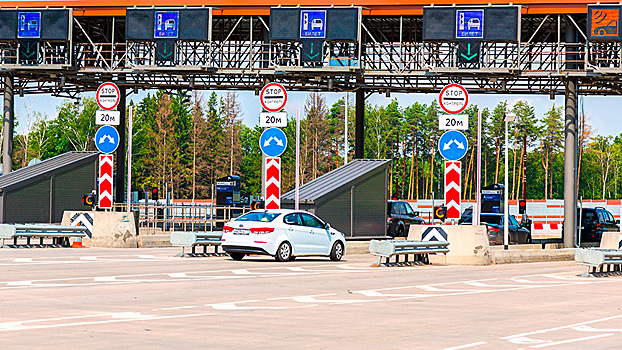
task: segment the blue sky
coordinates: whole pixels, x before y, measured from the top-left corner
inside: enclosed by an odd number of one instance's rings
[[[596,134],[605,136],[610,135],[616,136],[622,133],[622,122],[617,119],[622,113],[622,96],[583,96],[584,109]],[[510,105],[520,100],[526,100],[535,107],[537,117],[541,118],[546,110],[550,109],[552,105],[563,106],[563,96],[557,96],[555,100],[550,100],[548,95],[501,95],[483,94],[479,95],[471,94],[469,98],[469,103],[493,109],[496,104],[507,99]],[[15,107],[20,124],[17,129],[17,133],[23,133],[26,126],[26,105],[32,103],[32,110],[44,113],[50,119],[57,116],[57,108],[65,99],[50,96],[50,95],[28,95],[22,98],[16,96]],[[389,103],[393,98],[397,98],[401,106],[408,106],[415,102],[428,103],[437,98],[439,94],[392,94],[389,99],[383,93],[370,96],[368,100],[371,104],[382,105]],[[261,106],[258,96],[252,92],[238,92],[243,112],[243,122],[247,125],[257,125]],[[296,108],[301,108],[301,115],[304,110],[304,105],[308,92],[290,92],[285,110],[293,117],[296,112]],[[326,97],[328,106],[332,105],[337,100],[344,97],[346,93],[323,93]],[[137,95],[129,97],[137,102],[148,93],[141,90]],[[354,103],[354,93],[350,93],[350,104]],[[94,97],[94,91],[83,95]],[[216,92],[221,95],[225,92]],[[208,94],[212,92],[204,92]]]

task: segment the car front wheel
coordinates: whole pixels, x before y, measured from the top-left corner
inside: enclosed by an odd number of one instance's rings
[[[344,251],[344,247],[342,242],[338,241],[333,246],[330,256],[330,260],[335,261],[339,261],[342,259]]]
[[[289,261],[292,257],[292,251],[291,246],[288,242],[284,242],[279,245],[275,257],[277,261],[282,261],[280,262]]]

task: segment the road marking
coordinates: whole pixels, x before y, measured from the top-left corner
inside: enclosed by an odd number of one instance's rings
[[[175,307],[163,308],[160,310],[166,311],[170,310],[174,310],[187,309],[197,308],[200,306],[178,306],[180,307]],[[157,310],[156,308],[154,311]]]
[[[564,340],[562,341],[552,342],[541,344],[531,346],[531,348],[540,348],[558,345],[565,344],[582,341],[595,339],[615,335],[612,333],[605,333],[607,334],[602,334],[593,336]]]
[[[13,262],[17,263],[32,262],[33,259],[31,258],[15,258],[17,259],[13,259]]]
[[[573,327],[572,329],[577,331],[588,332],[602,332],[600,333],[607,332],[618,332],[622,333],[622,329],[599,329],[586,325],[580,325],[582,326]]]
[[[452,347],[441,349],[444,350],[456,350],[469,348],[481,345],[487,344],[487,342],[481,341],[479,342],[477,342],[463,345],[459,346]]]
[[[617,315],[595,320],[582,322],[569,325],[562,326],[546,329],[523,333],[510,336],[503,337],[499,339],[505,340],[509,340],[513,338],[526,337],[531,335],[548,333],[548,332],[577,327],[578,326],[606,321],[621,318],[622,315]]]

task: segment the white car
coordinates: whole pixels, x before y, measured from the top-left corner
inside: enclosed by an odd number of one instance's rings
[[[287,261],[299,256],[326,256],[335,261],[339,261],[345,253],[345,239],[343,234],[315,216],[305,211],[280,209],[278,210],[257,210],[249,212],[224,225],[222,239],[222,248],[235,260],[241,260],[246,255],[253,254],[270,255],[275,257],[277,261]]]

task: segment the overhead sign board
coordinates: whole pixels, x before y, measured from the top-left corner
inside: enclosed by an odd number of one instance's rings
[[[287,138],[285,134],[281,129],[275,128],[270,128],[265,130],[262,134],[260,138],[260,147],[262,151],[266,156],[271,157],[279,157],[285,150],[287,146]]]
[[[96,111],[96,119],[95,121],[96,125],[119,125],[120,123],[120,112],[118,111],[103,111],[100,110]]]
[[[446,132],[440,137],[438,147],[440,154],[446,159],[451,161],[455,161],[459,160],[466,155],[468,147],[468,142],[466,136],[462,132],[454,130]]]
[[[442,89],[439,95],[439,103],[442,109],[446,112],[452,114],[457,114],[462,112],[467,107],[468,103],[468,94],[465,88],[458,84],[449,84]]]
[[[41,12],[18,12],[18,25],[17,38],[41,38]]]
[[[300,38],[325,38],[326,34],[326,10],[300,10]]]
[[[587,22],[588,28],[588,39],[594,41],[622,41],[620,18],[620,14],[622,6],[608,5],[588,5]]]
[[[271,113],[262,112],[260,115],[259,127],[287,127],[287,113],[283,112]]]
[[[155,11],[154,26],[154,38],[178,38],[179,18],[179,11]]]
[[[98,129],[95,136],[95,140],[96,146],[99,151],[103,153],[113,153],[117,148],[119,144],[119,134],[115,128],[108,125],[104,125]]]
[[[281,84],[275,83],[270,83],[265,85],[260,94],[260,100],[262,105],[265,110],[272,112],[277,112],[281,110],[285,105],[287,101],[287,93],[285,89]]]
[[[469,125],[468,124],[468,115],[464,114],[448,114],[450,115],[443,114],[439,114],[439,130],[467,130]]]
[[[96,93],[96,100],[100,108],[107,110],[111,110],[116,108],[120,100],[120,93],[119,89],[117,85],[111,82],[107,82],[100,85]]]
[[[520,41],[520,22],[521,14],[519,6],[425,6],[423,12],[423,41],[446,41],[453,42],[465,40],[472,40],[506,42],[515,42]]]

